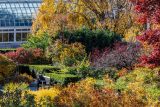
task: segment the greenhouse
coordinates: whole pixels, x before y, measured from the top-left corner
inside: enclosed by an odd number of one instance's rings
[[[0,48],[7,48],[5,47],[12,48],[19,47],[20,45],[21,44],[25,42],[27,38],[28,33],[30,33],[30,31],[32,24],[33,20],[36,16],[38,9],[42,1],[40,0],[0,0]]]

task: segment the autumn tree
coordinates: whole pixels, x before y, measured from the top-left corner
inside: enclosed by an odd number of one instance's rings
[[[154,67],[160,66],[160,29],[148,27],[149,28],[137,37],[142,43],[150,47],[150,53],[148,54],[143,55],[141,58],[141,64],[145,66]],[[160,1],[158,0],[130,0],[134,3],[136,12],[140,13],[138,18],[139,22],[143,23],[158,24],[160,23]]]
[[[46,31],[52,34],[54,32],[65,29],[77,29],[83,27],[88,27],[92,29],[108,29],[123,35],[129,29],[133,26],[133,13],[131,12],[132,8],[132,4],[126,0],[76,0],[67,0],[65,1],[61,0],[57,1],[53,0],[44,0],[39,10],[39,12],[37,18],[34,22],[33,27],[33,32],[41,31],[42,32]]]
[[[133,21],[132,12],[131,14],[132,4],[129,3],[128,0],[91,0],[71,0],[71,4],[75,6],[71,12],[72,13],[71,18],[75,20],[76,24],[79,23],[79,25],[86,25],[90,27],[91,28],[102,28],[109,29],[123,35],[125,33],[126,29],[129,29],[133,24],[132,19]]]
[[[36,20],[34,21],[32,29],[33,33],[37,33],[36,32],[41,30],[42,32],[46,31],[48,27],[51,20],[52,20],[52,16],[55,12],[56,11],[55,8],[55,4],[54,6],[55,2],[54,0],[50,1],[52,0],[44,0],[41,6],[40,6],[38,14]]]
[[[52,35],[54,31],[55,32],[59,30],[64,29],[65,25],[66,27],[68,23],[67,18],[67,4],[62,0],[57,1],[55,0],[43,0],[43,2],[39,9],[39,11],[36,19],[33,24],[32,29],[33,33],[37,34],[47,32]]]

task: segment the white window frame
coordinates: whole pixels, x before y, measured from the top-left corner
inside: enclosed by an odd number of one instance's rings
[[[23,40],[19,41],[16,41],[16,34],[19,33],[28,33],[28,35],[31,31],[30,32],[31,28],[32,27],[27,27],[24,26],[20,27],[0,27],[0,33],[3,33],[1,34],[6,33],[14,33],[14,41],[2,42],[0,42],[0,44],[7,43],[21,43],[19,44],[24,43],[27,41],[21,41]],[[3,31],[4,30],[10,30],[8,29],[13,29],[13,31]],[[29,31],[25,30],[27,31],[23,31],[23,29],[30,29]],[[21,29],[21,31],[17,31],[17,29]],[[22,34],[21,37],[22,39]],[[3,36],[1,37],[3,38]],[[4,39],[2,39],[2,40],[3,40]],[[1,31],[1,30],[2,30],[2,31]]]

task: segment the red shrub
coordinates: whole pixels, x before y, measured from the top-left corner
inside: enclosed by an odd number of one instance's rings
[[[97,50],[96,48],[92,53],[91,57],[91,61],[94,67],[102,68],[113,67],[119,69],[125,68],[129,69],[133,67],[134,64],[136,64],[140,54],[140,45],[133,43],[118,43],[114,44],[114,46],[109,48],[105,48],[102,52]]]
[[[34,64],[43,63],[44,59],[44,55],[43,50],[36,48],[38,49],[29,49],[27,50],[23,48],[19,48],[15,51],[17,52],[9,52],[5,54],[7,57],[11,59],[15,62],[21,64]]]

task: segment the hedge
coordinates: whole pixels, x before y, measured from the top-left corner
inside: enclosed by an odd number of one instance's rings
[[[46,73],[45,75],[50,77],[53,82],[56,83],[63,85],[66,85],[72,82],[76,82],[80,80],[82,78],[80,76],[69,74],[62,74],[58,73],[60,74],[56,73]]]
[[[33,70],[39,73],[46,73],[55,72],[56,71],[57,72],[61,69],[59,68],[54,66],[48,65],[29,65],[30,70],[32,71]]]
[[[83,28],[78,30],[72,31],[67,31],[67,30],[62,32],[62,31],[57,33],[55,40],[56,39],[62,39],[68,41],[69,43],[73,43],[78,42],[82,43],[86,48],[87,53],[88,53],[94,49],[95,48],[97,48],[102,49],[106,47],[111,46],[117,41],[121,41],[122,39],[121,35],[117,34],[114,32],[112,32],[108,30],[98,30],[100,29],[95,30],[91,30],[86,28]],[[63,34],[63,38],[62,36]]]
[[[37,72],[39,74],[41,74],[53,72],[58,72],[60,69],[56,67],[49,65],[18,65],[17,67],[17,71],[21,73],[26,73],[33,76],[35,79],[36,77]]]
[[[2,54],[12,51],[16,51],[16,48],[1,48],[0,51],[0,53],[4,53]]]

